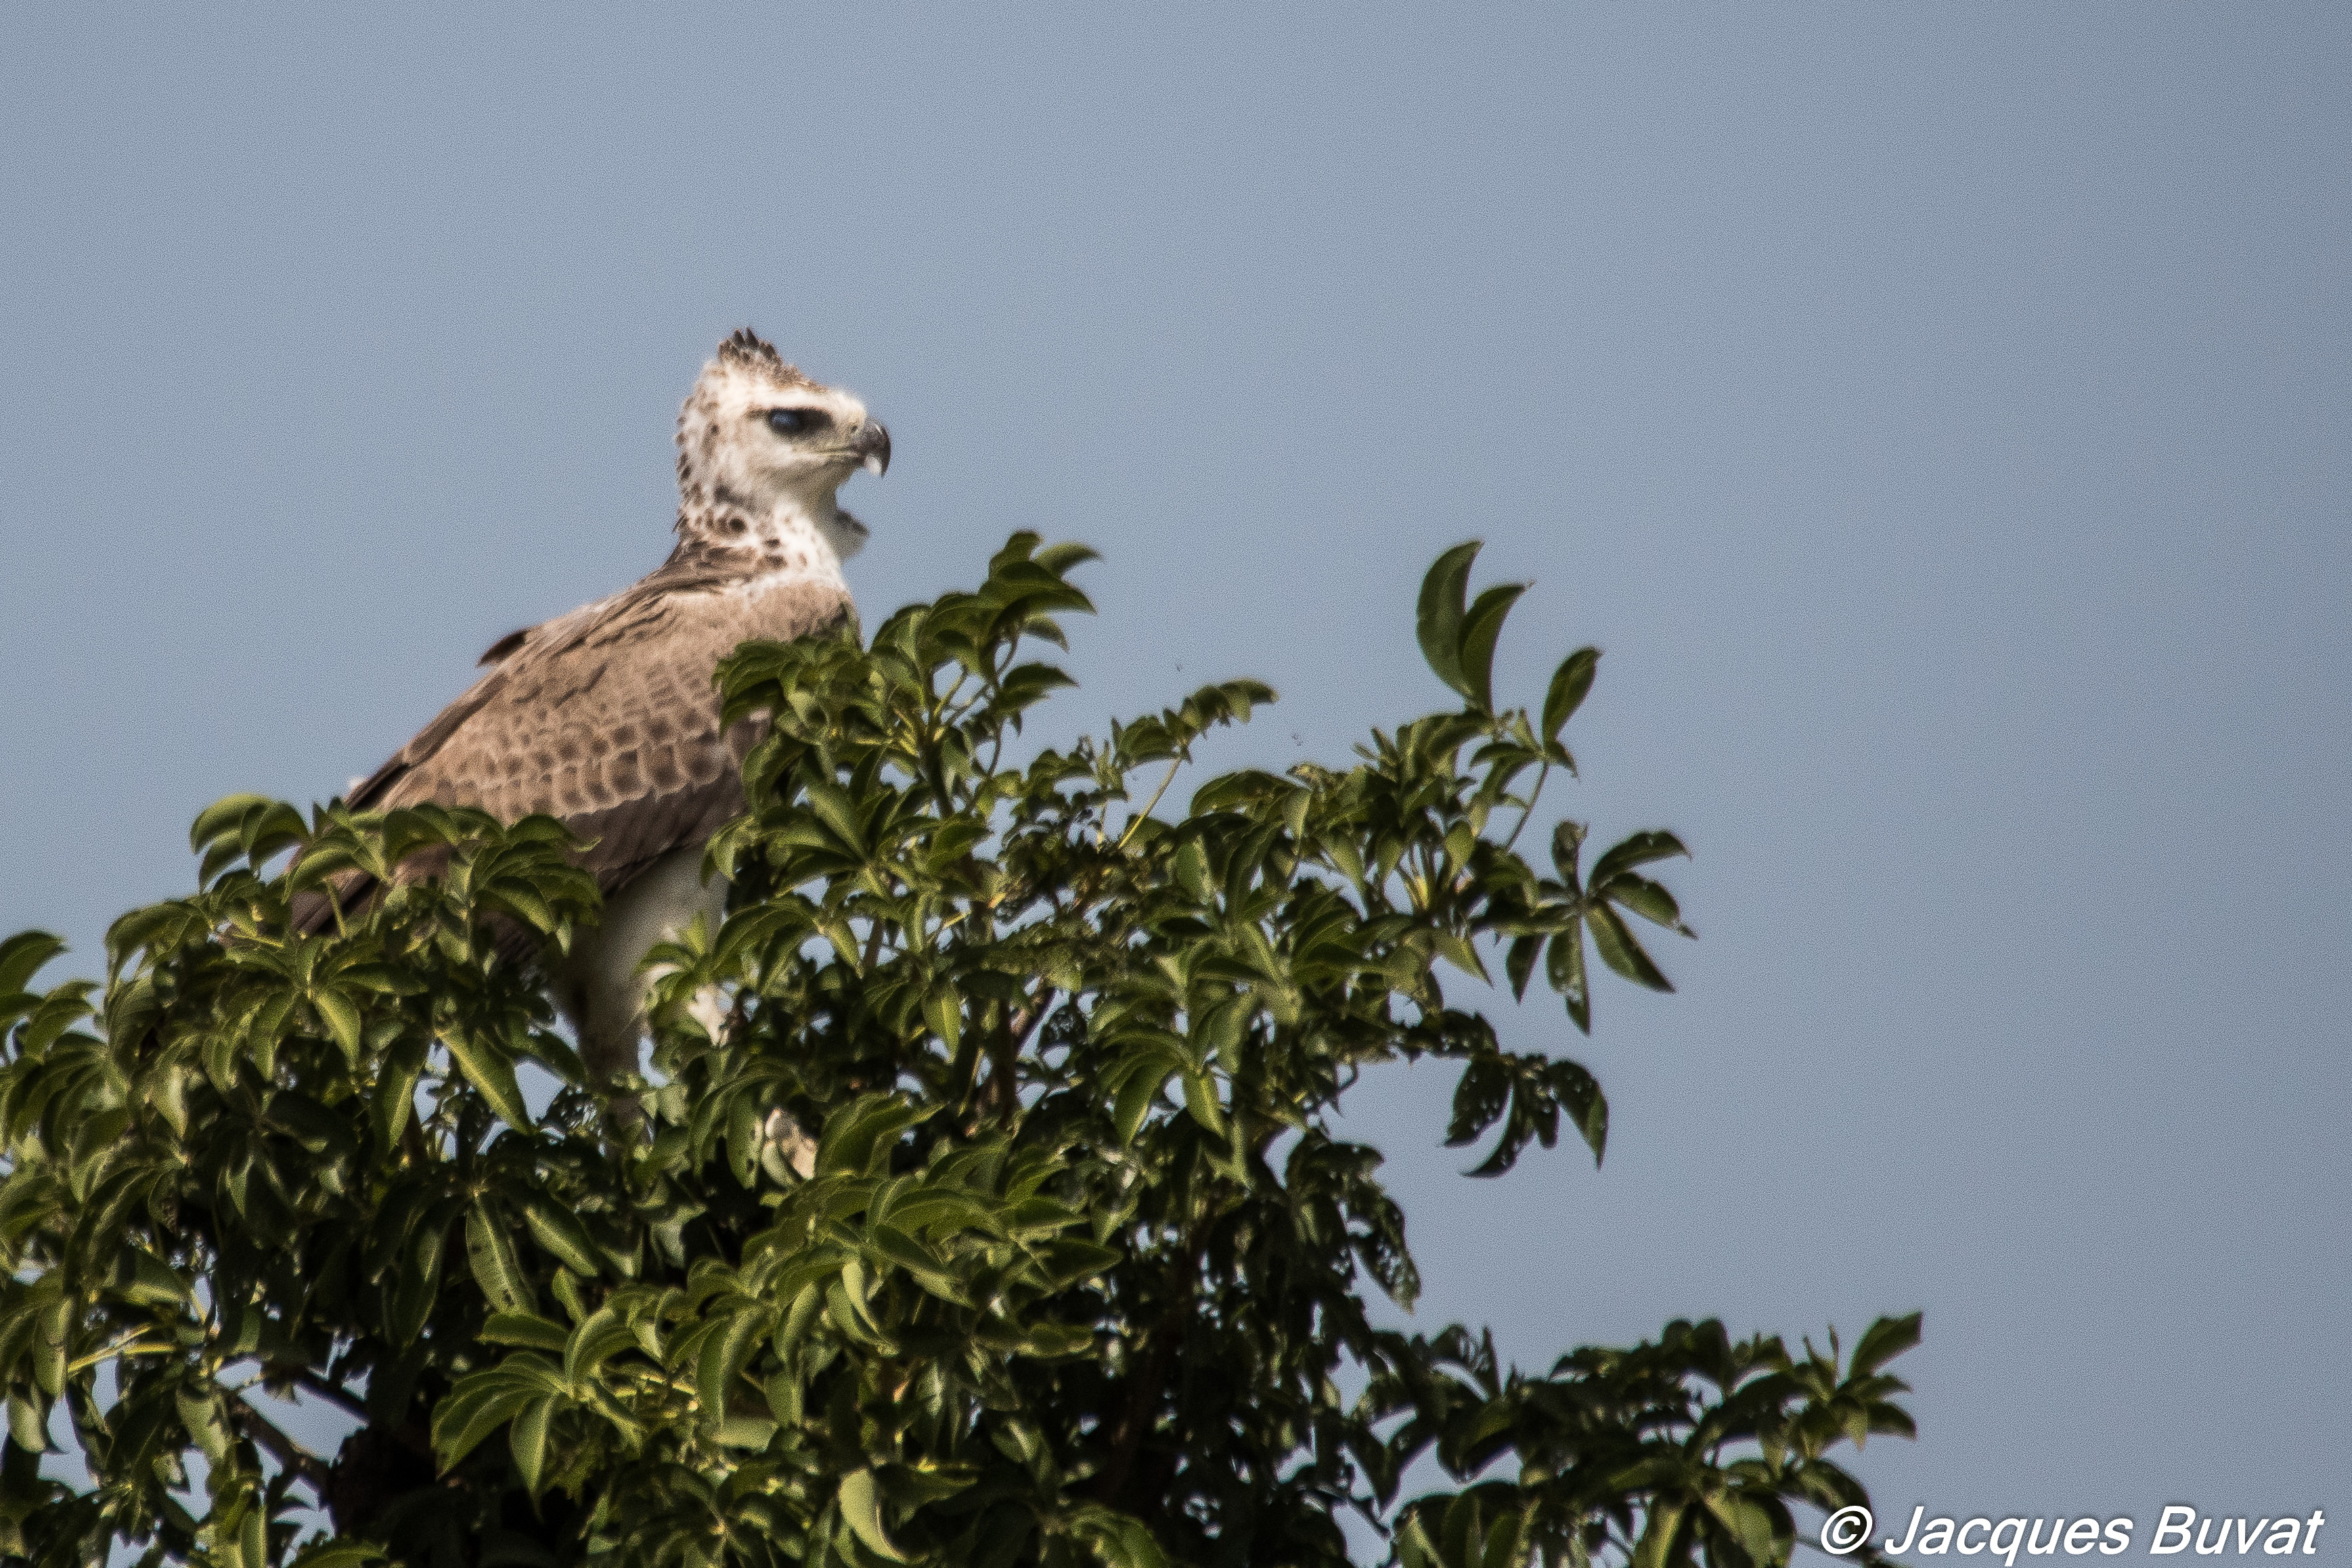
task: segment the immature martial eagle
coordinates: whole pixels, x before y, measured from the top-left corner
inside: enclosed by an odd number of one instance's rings
[[[348,797],[352,807],[380,810],[425,802],[481,807],[504,821],[546,812],[593,843],[578,857],[605,894],[604,919],[551,975],[555,998],[577,1031],[585,1065],[603,1077],[635,1068],[646,990],[637,968],[646,950],[706,912],[714,927],[723,912],[724,886],[700,878],[703,842],[743,807],[740,767],[757,733],[748,721],[722,731],[714,666],[745,639],[790,640],[842,628],[854,612],[841,563],[861,547],[867,530],[836,505],[835,491],[861,465],[880,476],[891,457],[888,433],[855,395],[812,382],[747,328],[723,342],[684,404],[677,425],[678,542],[665,565],[620,593],[500,639],[480,660],[490,670]],[[333,915],[321,899],[297,915],[304,929],[323,927]]]

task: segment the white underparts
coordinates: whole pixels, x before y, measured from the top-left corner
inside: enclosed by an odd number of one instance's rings
[[[604,1080],[639,1071],[639,1046],[646,1029],[646,1001],[653,976],[642,970],[646,955],[656,944],[677,939],[700,914],[714,935],[723,920],[728,883],[720,878],[701,882],[702,847],[698,844],[671,851],[608,897],[600,926],[581,936],[557,968],[555,996],[577,1036],[583,1062],[593,1075]]]

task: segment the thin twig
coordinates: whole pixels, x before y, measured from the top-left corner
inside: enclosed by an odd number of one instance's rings
[[[141,1334],[146,1332],[143,1327],[133,1331],[113,1343],[73,1360],[66,1368],[68,1375],[115,1357],[140,1354],[169,1354],[177,1347],[168,1344],[144,1344],[137,1343]]]
[[[1114,852],[1122,851],[1139,825],[1156,807],[1185,759],[1181,756],[1171,761],[1170,769],[1141,812],[1131,818],[1120,839],[1114,847]]]
[[[1500,847],[1506,852],[1509,852],[1526,827],[1547,780],[1551,763],[1547,758],[1540,768],[1538,780],[1526,800],[1521,817],[1510,835]]]

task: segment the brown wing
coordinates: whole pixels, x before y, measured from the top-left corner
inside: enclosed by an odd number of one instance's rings
[[[552,814],[593,844],[578,857],[608,894],[669,850],[701,842],[741,809],[740,768],[758,732],[748,721],[723,732],[713,675],[718,662],[750,638],[787,639],[826,632],[847,622],[851,602],[839,590],[811,582],[678,591],[651,579],[626,592],[502,640],[486,657],[498,663],[349,797],[352,806],[379,810],[423,803],[475,806],[508,821],[533,813]],[[294,911],[298,929],[318,930],[332,916],[320,897]],[[341,889],[345,904],[367,890]]]

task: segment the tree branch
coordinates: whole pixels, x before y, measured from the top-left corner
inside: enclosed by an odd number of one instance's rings
[[[1139,825],[1156,807],[1188,757],[1181,754],[1171,763],[1169,770],[1141,811],[1133,815],[1114,848],[1114,852],[1122,851]]]
[[[1130,1511],[1124,1498],[1143,1438],[1150,1429],[1176,1356],[1187,1334],[1199,1266],[1197,1255],[1188,1254],[1175,1265],[1181,1271],[1175,1299],[1159,1322],[1148,1333],[1140,1362],[1126,1378],[1126,1400],[1110,1435],[1110,1452],[1098,1480],[1098,1499],[1108,1506]]]
[[[991,1075],[984,1092],[996,1113],[1009,1124],[1018,1107],[1017,1077],[1013,1068],[1021,1051],[1052,1006],[1057,993],[1053,986],[1047,983],[1030,1004],[1013,1014],[1007,1021],[1005,1035],[990,1053]]]
[[[1047,983],[1029,1005],[1014,1014],[1009,1023],[1008,1050],[1016,1053],[1024,1046],[1038,1025],[1052,1007],[1057,994],[1055,987]]]
[[[278,1364],[268,1368],[271,1375],[289,1377],[294,1384],[364,1421],[369,1416],[364,1401],[310,1368]]]
[[[257,1443],[277,1459],[286,1471],[310,1487],[320,1500],[326,1498],[328,1465],[321,1459],[304,1449],[242,1397],[227,1402],[238,1419]]]

